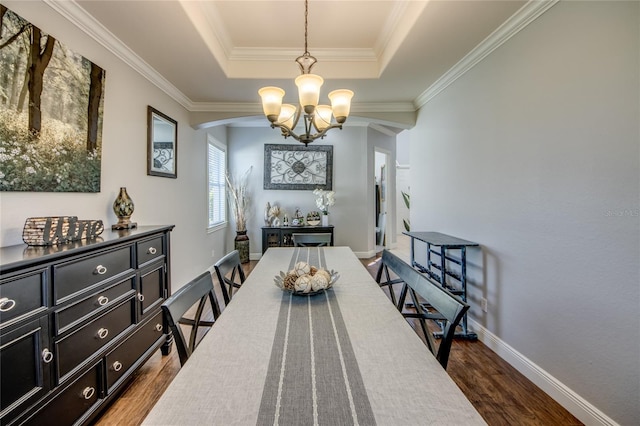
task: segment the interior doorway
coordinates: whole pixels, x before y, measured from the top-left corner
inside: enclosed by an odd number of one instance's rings
[[[377,148],[374,150],[375,158],[375,164],[374,168],[375,172],[375,194],[374,198],[375,220],[374,234],[375,248],[376,253],[381,252],[390,242],[388,237],[389,221],[389,215],[392,191],[390,192],[389,180],[390,164],[390,153]]]

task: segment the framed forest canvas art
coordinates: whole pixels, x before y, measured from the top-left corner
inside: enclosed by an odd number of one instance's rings
[[[103,99],[105,80],[105,72],[102,68],[68,48],[53,36],[46,33],[0,4],[0,94],[0,191],[80,192],[100,192]]]

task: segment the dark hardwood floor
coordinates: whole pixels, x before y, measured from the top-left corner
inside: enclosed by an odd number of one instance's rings
[[[454,340],[447,370],[449,374],[487,423],[492,426],[513,425],[559,426],[582,425],[580,421],[479,341],[474,342]],[[170,355],[163,357],[159,351],[138,371],[117,400],[112,403],[96,421],[95,425],[139,425],[143,420],[180,369],[180,364],[175,348]],[[378,267],[376,258],[360,259],[374,277]],[[245,265],[245,271],[248,275],[255,265],[255,260]],[[222,302],[222,298],[219,293],[218,300]]]

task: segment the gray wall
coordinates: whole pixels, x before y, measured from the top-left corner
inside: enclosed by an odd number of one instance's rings
[[[411,132],[411,228],[436,230],[481,243],[482,249],[471,254],[472,319],[611,418],[623,425],[640,424],[640,357],[639,282],[640,237],[639,64],[639,2],[560,2],[420,109],[416,127]],[[488,298],[488,314],[478,311],[480,297]]]
[[[387,149],[393,149],[395,159],[395,136],[389,136],[363,126],[347,126],[342,130],[331,130],[323,140],[313,142],[313,145],[333,145],[333,188],[336,192],[336,204],[330,208],[330,222],[334,227],[334,239],[336,245],[349,245],[358,256],[365,257],[373,256],[375,247],[373,235],[374,221],[373,175],[374,159],[373,146],[383,146]],[[264,144],[300,143],[283,139],[279,131],[269,128],[265,120],[265,127],[229,127],[228,132],[228,149],[229,171],[234,175],[240,175],[253,165],[249,188],[252,199],[253,212],[248,224],[249,232],[251,258],[258,259],[261,255],[261,228],[264,224],[264,209],[267,202],[272,205],[276,204],[291,217],[298,206],[304,214],[316,209],[315,198],[311,190],[263,190],[263,174]],[[227,235],[227,248],[233,247],[233,235]]]

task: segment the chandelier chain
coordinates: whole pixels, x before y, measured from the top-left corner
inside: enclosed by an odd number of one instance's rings
[[[308,0],[305,0],[305,13],[304,17],[305,17],[304,23],[305,29],[304,33],[305,47],[305,51],[304,53],[308,55],[309,54],[308,49],[307,36],[308,38]]]

